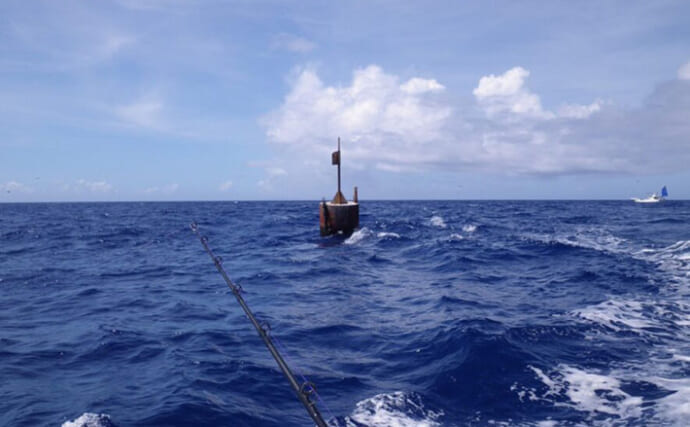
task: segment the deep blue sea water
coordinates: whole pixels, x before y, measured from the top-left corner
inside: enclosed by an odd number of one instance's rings
[[[0,426],[307,426],[312,424],[188,224],[195,220],[258,317],[269,322],[292,367],[315,383],[322,400],[319,407],[332,426],[687,426],[690,419],[690,202],[674,201],[649,207],[621,201],[368,201],[361,205],[361,229],[350,237],[319,238],[317,202],[0,204]]]

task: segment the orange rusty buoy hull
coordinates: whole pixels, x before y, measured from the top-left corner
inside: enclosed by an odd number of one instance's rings
[[[355,202],[349,202],[342,204],[338,204],[330,202],[320,202],[320,230],[321,236],[326,236],[336,234],[350,235],[359,225],[359,204]]]

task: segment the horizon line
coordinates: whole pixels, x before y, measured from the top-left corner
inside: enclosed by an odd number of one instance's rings
[[[315,199],[205,199],[198,200],[63,200],[41,201],[0,201],[0,204],[41,204],[96,203],[221,203],[274,202],[313,202],[320,203],[323,199],[319,200]],[[446,199],[442,198],[416,199],[390,199],[383,198],[379,199],[366,199],[360,200],[360,204],[363,202],[430,202],[434,201],[443,202],[476,202],[507,201],[538,201],[542,202],[551,201],[610,201],[630,202],[633,198],[619,199],[608,199],[604,198],[588,199],[569,199],[545,198],[541,199],[535,198],[516,198],[474,199]],[[689,201],[690,199],[668,199],[664,202],[685,201]]]

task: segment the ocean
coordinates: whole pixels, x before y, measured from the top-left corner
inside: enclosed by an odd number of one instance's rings
[[[348,237],[319,237],[317,201],[311,202],[237,202],[0,204],[0,426],[308,426],[313,424],[189,226],[195,220],[257,317],[268,325],[293,371],[316,385],[319,409],[332,427],[381,426],[687,426],[690,419],[690,201],[675,201],[645,206],[626,201],[362,201],[359,231]]]

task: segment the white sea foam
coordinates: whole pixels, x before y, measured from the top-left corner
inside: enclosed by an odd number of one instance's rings
[[[476,225],[471,224],[467,224],[462,227],[462,230],[467,233],[472,233],[476,231],[477,227]]]
[[[593,418],[599,414],[615,415],[621,419],[638,418],[642,412],[641,404],[644,400],[640,397],[630,395],[621,389],[621,381],[613,376],[600,373],[593,373],[567,365],[561,363],[554,372],[548,375],[536,367],[530,367],[547,388],[546,392],[540,396],[536,396],[534,389],[529,390],[535,398],[552,402],[556,405],[562,405],[571,407],[576,410],[586,412]]]
[[[644,309],[644,303],[632,300],[608,300],[596,305],[577,310],[572,313],[574,316],[587,321],[605,326],[615,331],[628,330],[640,332],[645,328],[651,328],[655,326]]]
[[[432,427],[441,425],[437,420],[443,415],[442,411],[433,411],[424,407],[421,397],[415,394],[400,391],[392,393],[381,394],[357,403],[356,407],[350,416],[345,418],[345,426],[354,427],[359,425],[397,427]]]
[[[72,421],[67,421],[62,424],[62,427],[108,427],[113,425],[109,415],[105,414],[101,414],[89,413],[88,412],[83,414],[76,419]]]
[[[551,234],[528,233],[524,234],[525,238],[549,244],[557,243],[568,246],[579,248],[590,249],[603,252],[614,253],[621,253],[632,252],[627,240],[615,236],[606,230],[596,227],[578,227],[577,229],[568,231],[561,231]]]
[[[679,354],[673,354],[672,357],[673,359],[678,361],[690,363],[690,356]]]
[[[663,248],[635,248],[623,239],[601,232],[584,237],[580,234],[552,236],[552,241],[627,255],[656,267],[656,273],[651,272],[651,281],[659,285],[659,294],[653,298],[613,297],[604,302],[573,311],[569,314],[581,321],[600,325],[610,330],[613,340],[618,332],[632,332],[650,337],[654,343],[647,356],[639,361],[633,360],[619,365],[612,372],[592,372],[579,368],[562,364],[547,373],[537,368],[532,368],[536,376],[547,388],[546,392],[515,385],[510,389],[517,393],[520,399],[547,400],[556,405],[565,405],[589,413],[591,425],[619,425],[614,420],[622,420],[624,425],[631,420],[657,425],[685,426],[690,418],[690,380],[684,372],[690,360],[690,305],[686,301],[690,291],[690,241],[680,241]],[[621,385],[633,381],[649,383],[669,393],[661,397],[647,398],[631,395],[622,389]],[[588,338],[602,338],[599,331]]]
[[[357,230],[349,237],[344,241],[345,244],[352,245],[357,244],[373,234],[368,228],[364,227],[364,228]]]
[[[657,401],[658,413],[661,415],[654,417],[658,420],[665,422],[673,422],[676,426],[686,425],[690,419],[690,378],[686,378],[677,379],[657,378],[652,378],[654,383],[675,392]]]
[[[645,248],[632,254],[636,258],[655,263],[659,269],[671,275],[675,286],[683,286],[683,290],[687,292],[690,285],[690,240],[686,241],[679,241],[673,244],[663,248],[655,249]]]
[[[431,217],[430,222],[431,225],[440,228],[445,228],[448,226],[447,225],[442,217],[437,215],[435,215]]]
[[[450,235],[448,240],[451,241],[457,241],[464,240],[464,238],[462,235],[457,233],[454,233]]]
[[[379,232],[377,235],[377,237],[382,239],[387,238],[400,238],[400,236],[398,233],[392,232]]]

